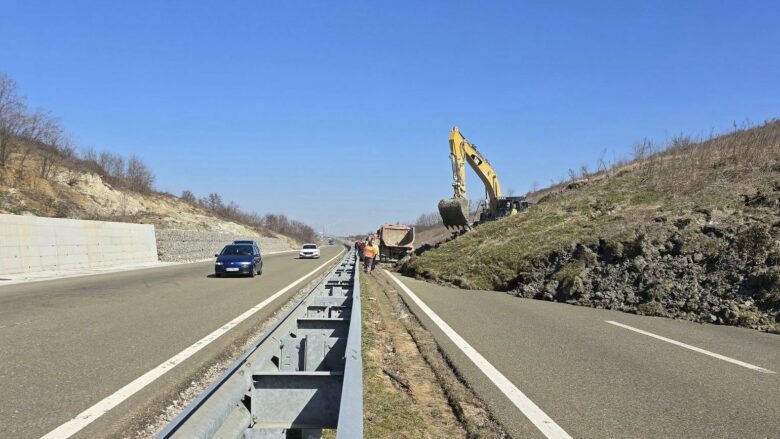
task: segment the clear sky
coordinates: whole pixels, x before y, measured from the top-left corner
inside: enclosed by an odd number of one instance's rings
[[[439,199],[451,196],[447,137],[455,124],[493,163],[505,188],[522,194],[536,182],[542,187],[584,164],[593,167],[599,157],[623,158],[635,142],[647,136],[660,141],[677,134],[708,135],[746,120],[756,123],[780,116],[780,1],[471,1],[227,1],[74,1],[0,0],[0,70],[16,79],[32,107],[42,107],[57,115],[78,145],[141,156],[157,174],[157,188],[177,194],[188,188],[200,196],[212,191],[260,213],[282,212],[332,233],[366,232],[385,222],[408,221],[425,212],[434,212]],[[479,198],[483,190],[475,175],[469,172],[469,196]]]

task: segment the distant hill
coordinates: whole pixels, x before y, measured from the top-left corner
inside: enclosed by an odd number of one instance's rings
[[[780,333],[780,125],[780,121],[771,121],[757,128],[741,129],[697,143],[685,137],[675,138],[668,147],[658,151],[649,141],[635,147],[635,160],[592,175],[573,175],[572,180],[530,195],[539,203],[519,215],[482,225],[474,230],[408,260],[400,269],[406,274],[472,289],[504,290],[519,296],[698,321],[743,326]]]

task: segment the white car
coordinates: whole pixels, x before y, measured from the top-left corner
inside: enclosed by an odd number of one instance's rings
[[[318,245],[314,244],[304,244],[301,249],[299,253],[299,258],[303,259],[304,258],[315,258],[320,259],[320,250]]]

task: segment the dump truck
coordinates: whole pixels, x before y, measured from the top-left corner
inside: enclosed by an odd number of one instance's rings
[[[471,227],[470,214],[470,202],[466,195],[466,174],[465,165],[468,163],[484,184],[487,199],[479,213],[479,222],[497,219],[511,214],[512,210],[520,211],[528,207],[529,203],[522,197],[503,196],[498,178],[493,167],[477,149],[476,145],[472,144],[466,140],[457,127],[453,127],[451,131],[449,141],[453,178],[453,197],[439,201],[438,208],[444,224],[447,228],[462,229],[467,229]]]
[[[414,251],[415,229],[413,226],[397,224],[386,224],[381,226],[377,232],[380,242],[380,260],[390,262],[397,261],[410,254]]]

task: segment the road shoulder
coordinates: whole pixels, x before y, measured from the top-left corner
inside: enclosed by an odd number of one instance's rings
[[[487,410],[485,404],[469,389],[455,372],[435,341],[409,310],[385,276],[378,272],[360,277],[364,301],[364,389],[366,437],[471,437],[502,438],[508,436]]]

